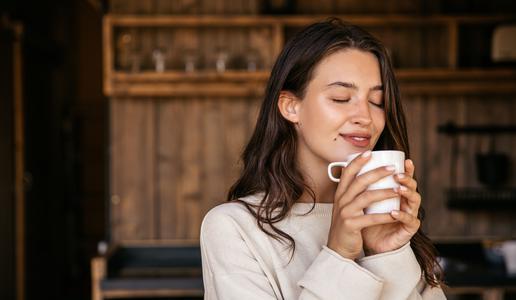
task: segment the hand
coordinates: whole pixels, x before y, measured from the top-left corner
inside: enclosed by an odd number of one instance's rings
[[[413,178],[415,168],[412,160],[405,160],[405,167],[406,173],[400,174],[394,176],[400,185],[398,192],[400,196],[400,211],[394,211],[390,214],[399,222],[383,225],[378,225],[365,228],[362,232],[362,236],[364,240],[364,251],[366,255],[371,255],[399,249],[409,241],[419,228],[421,223],[418,217],[418,213],[421,202],[421,195],[416,191],[417,183]]]
[[[359,256],[363,248],[362,230],[370,226],[378,226],[398,221],[390,213],[380,214],[374,214],[364,215],[364,209],[375,202],[398,196],[398,193],[392,189],[388,189],[368,191],[366,190],[369,185],[387,176],[391,175],[395,172],[384,167],[378,168],[357,176],[360,170],[370,158],[370,153],[369,151],[364,154],[356,157],[347,167],[342,169],[339,183],[335,195],[332,218],[328,239],[328,247],[338,253],[342,256],[353,260]]]

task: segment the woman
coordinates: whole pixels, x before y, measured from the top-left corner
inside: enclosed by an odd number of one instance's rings
[[[379,168],[357,176],[359,169],[370,159],[370,150],[391,149],[404,151],[409,158],[409,148],[404,115],[390,59],[383,45],[364,30],[333,19],[308,26],[288,42],[273,67],[254,132],[243,154],[244,167],[240,177],[229,191],[228,202],[212,209],[204,218],[201,230],[201,245],[206,299],[446,299],[440,287],[439,268],[433,246],[420,229],[421,201],[414,176],[414,165],[410,159],[405,162],[406,173],[395,177],[403,188],[366,191],[366,186],[394,173],[388,168]],[[364,214],[363,209],[374,202],[398,196],[402,198],[400,211],[382,214]],[[340,172],[340,183],[334,184],[327,176],[327,165],[333,161],[340,161],[348,155],[357,152],[364,152]]]

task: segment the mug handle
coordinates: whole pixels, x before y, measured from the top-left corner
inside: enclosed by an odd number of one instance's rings
[[[332,169],[335,167],[347,167],[349,164],[349,162],[333,162],[328,165],[328,175],[330,179],[334,182],[340,182],[340,180],[339,178],[335,178],[332,173]]]

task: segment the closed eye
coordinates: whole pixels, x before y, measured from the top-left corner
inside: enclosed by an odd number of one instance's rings
[[[351,100],[349,99],[332,99],[332,101],[339,103],[343,103],[348,102]]]
[[[384,103],[383,102],[379,104],[374,102],[370,101],[370,103],[377,107],[382,108],[384,108]]]

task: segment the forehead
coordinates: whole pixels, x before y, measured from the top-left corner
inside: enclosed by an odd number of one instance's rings
[[[369,52],[353,49],[346,49],[335,52],[329,55],[319,62],[314,71],[312,82],[317,85],[327,85],[336,81],[349,82],[353,82],[360,88],[368,88],[373,86],[382,84],[381,79],[379,63],[375,55]]]

